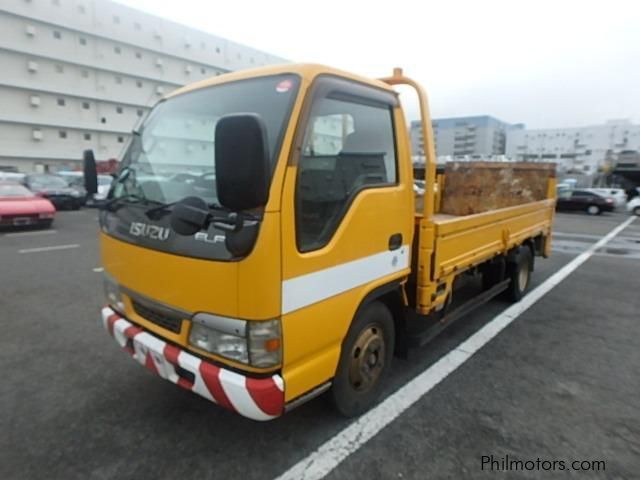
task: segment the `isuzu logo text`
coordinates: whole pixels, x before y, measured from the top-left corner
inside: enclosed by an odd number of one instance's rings
[[[139,237],[144,237],[156,240],[166,241],[169,236],[170,230],[167,228],[147,224],[140,222],[131,222],[129,232],[132,236]]]

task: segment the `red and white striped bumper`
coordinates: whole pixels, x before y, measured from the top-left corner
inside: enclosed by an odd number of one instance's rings
[[[274,419],[282,414],[284,409],[284,386],[282,377],[277,374],[267,378],[256,379],[244,376],[229,370],[218,367],[158,338],[123,318],[109,307],[104,307],[102,311],[102,319],[105,327],[121,347],[131,354],[134,359],[161,377],[174,383],[228,409],[254,420],[263,421]],[[177,373],[176,366],[193,374],[193,381],[187,379]]]

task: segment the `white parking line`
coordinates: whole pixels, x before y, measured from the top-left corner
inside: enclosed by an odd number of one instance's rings
[[[35,236],[48,235],[55,234],[58,232],[55,230],[43,230],[39,231],[35,231],[21,232],[8,233],[1,236],[10,237],[31,236]]]
[[[276,480],[319,480],[326,476],[351,454],[355,452],[364,444],[453,372],[530,307],[590,258],[595,252],[633,222],[636,217],[631,217],[617,227],[563,267],[527,295],[519,302],[506,309],[478,331],[374,408],[323,444],[319,448],[278,477]]]
[[[78,248],[80,244],[70,244],[66,245],[63,245],[43,247],[24,249],[19,250],[18,253],[24,254],[26,253],[30,253],[50,251]]]

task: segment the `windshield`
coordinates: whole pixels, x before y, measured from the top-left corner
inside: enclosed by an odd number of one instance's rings
[[[33,196],[33,193],[25,187],[21,185],[5,184],[0,184],[0,197],[6,197],[29,196]]]
[[[132,195],[158,202],[174,202],[188,196],[199,196],[212,205],[218,204],[215,183],[214,134],[217,121],[222,116],[239,113],[255,113],[261,117],[266,127],[267,141],[272,167],[275,162],[281,141],[299,84],[299,79],[296,75],[286,74],[239,81],[198,90],[167,99],[156,106],[142,127],[134,136],[123,158],[122,167],[116,180],[113,197]]]
[[[32,188],[65,188],[69,185],[67,181],[61,177],[50,175],[40,175],[36,176],[31,176],[29,179],[29,183]]]

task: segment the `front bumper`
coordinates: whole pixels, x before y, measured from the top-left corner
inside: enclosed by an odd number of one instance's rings
[[[161,377],[174,383],[228,409],[254,420],[263,421],[274,419],[284,412],[284,386],[282,377],[276,374],[266,378],[256,378],[248,377],[220,367],[196,356],[174,345],[169,344],[127,320],[107,306],[102,311],[102,319],[105,327],[119,345],[141,364]]]

